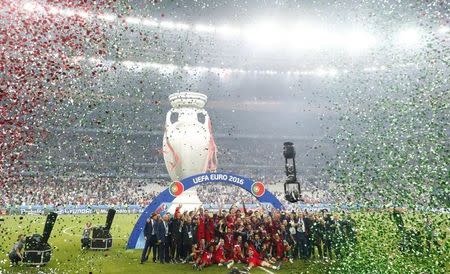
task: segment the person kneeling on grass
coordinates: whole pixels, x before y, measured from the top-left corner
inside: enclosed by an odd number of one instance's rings
[[[23,234],[19,234],[17,242],[14,245],[9,254],[9,256],[12,266],[18,265],[19,262],[23,260],[22,250],[23,250],[25,240],[25,236]]]
[[[90,237],[92,229],[92,224],[91,222],[87,222],[84,227],[81,240],[81,247],[83,250],[88,249],[90,248],[91,244],[91,239]]]
[[[192,245],[192,249],[190,254],[187,257],[184,262],[187,263],[195,263],[199,257],[203,252],[198,246],[196,243]]]
[[[274,270],[279,270],[280,268],[280,264],[276,266],[262,259],[260,255],[252,245],[250,245],[247,252],[247,258],[248,266],[243,268],[247,271],[250,271],[253,267],[258,266],[266,267],[270,268]]]
[[[265,242],[267,243],[263,243],[260,254],[260,257],[264,260],[272,264],[276,263],[276,259],[271,255],[271,249],[269,243]]]
[[[196,262],[193,266],[194,269],[201,270],[205,267],[210,266],[212,263],[213,265],[213,255],[214,247],[213,245],[209,245],[203,252],[201,256],[198,258]]]

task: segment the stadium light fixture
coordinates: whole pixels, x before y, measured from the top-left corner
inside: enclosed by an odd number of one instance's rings
[[[144,19],[140,22],[145,26],[156,27],[160,24],[157,21],[148,19]]]
[[[446,26],[442,25],[444,26],[441,26],[438,30],[439,33],[444,34],[449,33],[450,31],[450,27]]]
[[[176,23],[175,26],[176,29],[181,30],[186,30],[190,29],[190,26],[188,24],[182,23]]]
[[[136,25],[141,23],[141,19],[137,17],[132,17],[130,16],[125,18],[125,22],[129,24],[136,24]]]
[[[117,16],[113,14],[105,13],[101,14],[98,14],[97,17],[98,19],[106,21],[111,22],[115,20],[116,20]]]
[[[160,26],[163,28],[171,29],[175,29],[175,23],[174,23],[170,21],[164,21],[160,23]]]
[[[402,46],[410,47],[419,45],[421,37],[419,30],[416,28],[408,28],[410,29],[405,29],[399,32],[397,40],[398,44]]]
[[[59,9],[53,6],[52,5],[49,9],[49,13],[51,14],[55,14],[59,13]]]
[[[208,33],[212,33],[216,31],[216,28],[214,26],[201,24],[197,24],[196,26],[195,24],[195,30],[199,32]]]
[[[87,19],[91,18],[92,16],[93,15],[88,12],[81,10],[79,11],[77,11],[76,14],[81,17]]]
[[[365,31],[354,31],[348,35],[346,42],[348,49],[352,50],[353,51],[365,50],[370,48],[374,46],[376,42],[376,40],[374,36],[369,33]]]
[[[61,9],[60,11],[59,9],[59,14],[60,14],[67,17],[71,17],[75,15],[76,14],[75,10],[71,9]]]
[[[288,37],[287,35],[284,35],[283,30],[273,21],[265,21],[247,26],[244,31],[246,40],[253,45],[260,48],[265,49],[271,48],[276,45],[282,43],[283,38]]]
[[[32,13],[45,13],[45,8],[39,4],[35,2],[31,1],[26,1],[28,2],[23,3],[22,8],[24,11]]]
[[[181,23],[177,23],[170,21],[162,21],[160,24],[161,27],[164,28],[178,30],[186,30],[190,28],[191,27],[187,24]]]
[[[238,28],[231,27],[228,25],[223,25],[217,28],[217,33],[224,36],[228,38],[228,37],[232,37],[240,35],[240,29]]]

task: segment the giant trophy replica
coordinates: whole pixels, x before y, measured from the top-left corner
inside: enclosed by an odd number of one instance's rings
[[[212,172],[216,171],[217,165],[217,148],[214,140],[211,121],[209,116],[204,107],[207,101],[207,96],[203,94],[194,92],[182,92],[171,94],[169,98],[172,107],[166,115],[165,131],[163,141],[163,149],[165,164],[173,183],[185,178],[197,174],[211,171]],[[174,200],[173,204],[185,204],[184,209],[194,208],[201,204],[199,199],[195,190],[188,190],[180,195]],[[177,187],[176,183],[173,187]]]

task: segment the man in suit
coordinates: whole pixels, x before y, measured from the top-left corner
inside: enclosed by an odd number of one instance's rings
[[[301,212],[299,216],[298,216],[297,220],[294,220],[294,225],[296,228],[296,240],[298,247],[299,257],[302,259],[306,259],[308,254],[307,248],[308,248],[307,240],[306,227],[305,223],[304,216]],[[296,253],[294,257],[298,257]]]
[[[182,258],[181,254],[182,252],[183,245],[182,244],[181,238],[183,222],[181,218],[181,214],[180,211],[181,205],[176,208],[174,215],[174,217],[169,223],[169,229],[171,237],[171,241],[170,250],[171,258],[173,262],[179,262]]]
[[[182,226],[181,241],[180,245],[181,243],[183,247],[183,251],[182,258],[184,262],[185,262],[187,258],[190,254],[192,250],[192,246],[196,241],[195,239],[197,235],[196,232],[197,232],[195,226],[191,221],[191,217],[187,217],[185,222]]]
[[[157,254],[157,236],[156,238],[158,225],[157,218],[157,214],[153,212],[151,215],[151,218],[148,219],[145,226],[144,231],[145,246],[144,247],[141,258],[141,264],[148,260],[148,256],[153,249],[153,262],[156,262]]]
[[[159,245],[159,251],[158,249],[159,255],[160,263],[165,264],[163,263],[168,263],[170,260],[169,253],[170,241],[169,226],[170,214],[165,214],[161,222],[159,223],[157,233],[157,238]]]
[[[306,253],[306,258],[310,258],[312,254],[311,253],[312,246],[311,239],[312,238],[311,233],[311,228],[313,223],[313,219],[310,213],[309,214],[307,210],[305,210],[304,219],[305,228],[306,236],[306,246],[307,244]]]

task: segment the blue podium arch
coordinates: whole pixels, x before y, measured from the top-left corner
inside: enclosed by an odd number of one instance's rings
[[[136,249],[144,247],[144,240],[143,231],[146,221],[151,215],[152,212],[160,213],[166,211],[170,206],[174,199],[185,190],[199,185],[213,183],[225,183],[243,188],[256,198],[261,203],[266,204],[270,204],[277,209],[283,209],[281,202],[271,193],[267,190],[262,182],[256,182],[250,178],[228,173],[203,173],[180,180],[182,181],[172,183],[168,188],[163,191],[147,206],[135,225],[127,244],[127,249]]]

